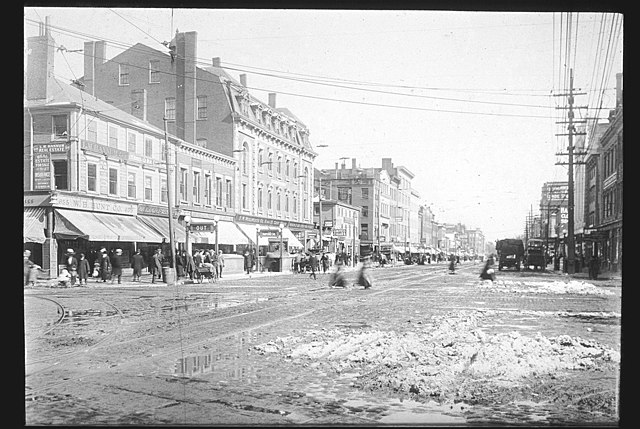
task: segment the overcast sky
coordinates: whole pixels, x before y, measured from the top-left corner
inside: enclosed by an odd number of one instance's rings
[[[556,124],[566,112],[555,107],[566,105],[566,98],[556,96],[565,92],[566,68],[574,69],[574,87],[588,94],[576,97],[576,105],[604,108],[578,111],[575,118],[597,115],[604,118],[615,104],[615,74],[622,72],[622,15],[574,12],[570,22],[566,14],[521,12],[298,10],[35,8],[25,8],[25,38],[39,34],[36,22],[49,15],[56,44],[64,46],[69,52],[56,54],[55,75],[67,81],[83,76],[82,54],[70,51],[81,49],[86,40],[106,40],[108,60],[137,42],[165,51],[162,42],[170,40],[175,31],[197,31],[199,66],[208,65],[215,56],[233,77],[246,73],[250,92],[267,103],[269,92],[277,92],[277,107],[287,107],[309,127],[312,145],[329,145],[318,149],[317,168],[332,168],[341,157],[356,158],[360,167],[379,167],[384,156],[415,173],[412,186],[419,191],[424,202],[431,204],[439,222],[463,223],[469,228],[482,228],[488,241],[523,234],[525,218],[531,209],[537,214],[543,182],[567,179],[567,166],[557,166],[557,151],[566,151],[567,138],[554,136],[565,131]]]

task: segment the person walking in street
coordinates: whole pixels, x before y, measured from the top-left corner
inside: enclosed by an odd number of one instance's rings
[[[295,254],[294,259],[294,272],[297,273],[301,273],[302,251],[303,250],[300,250]]]
[[[133,281],[140,281],[141,277],[142,270],[144,265],[144,259],[139,248],[138,248],[132,258],[133,276]]]
[[[495,271],[493,267],[494,265],[494,260],[493,255],[489,255],[480,274],[480,278],[484,280],[488,280],[495,281]]]
[[[195,264],[194,259],[190,253],[184,249],[183,253],[183,257],[185,261],[185,275],[189,277],[190,280],[193,280],[196,269],[196,265]]]
[[[334,269],[330,275],[329,280],[329,287],[346,287],[346,282],[344,274],[343,266],[344,265],[340,262],[336,264]]]
[[[24,286],[34,286],[36,278],[35,271],[34,267],[38,267],[31,259],[31,250],[24,250],[23,254],[24,264]]]
[[[449,274],[455,274],[455,270],[456,258],[454,254],[450,254],[449,261],[450,261],[449,266]]]
[[[66,253],[65,258],[65,266],[70,276],[69,282],[71,286],[74,286],[77,280],[77,272],[78,262],[73,249],[69,248]]]
[[[219,269],[219,259],[218,254],[214,249],[210,254],[209,258],[211,263],[213,267],[214,274],[214,278],[218,280],[220,272]]]
[[[225,265],[224,260],[225,262],[225,259],[222,250],[219,250],[218,253],[218,262],[219,278],[222,278],[222,272]]]
[[[316,273],[318,266],[318,260],[316,256],[312,251],[309,258],[309,263],[311,271],[310,278],[313,277],[315,281],[316,278],[317,280]]]
[[[321,259],[321,263],[324,275],[325,274],[326,274],[329,268],[330,260],[329,261],[329,256],[325,253],[323,253]]]
[[[185,276],[184,268],[185,262],[184,260],[183,253],[176,249],[175,255],[176,263],[176,274],[178,279]]]
[[[117,279],[117,283],[121,285],[122,269],[122,255],[123,251],[119,248],[115,250],[113,258],[111,261],[112,268],[112,272],[111,283],[114,283],[115,279]]]
[[[111,279],[111,274],[112,266],[110,257],[107,253],[106,249],[103,248],[101,251],[100,262],[100,277],[103,283],[107,281],[107,280]]]
[[[357,272],[356,279],[356,285],[364,286],[364,289],[368,289],[372,287],[372,282],[371,278],[368,273],[369,264],[368,259],[366,259],[360,263],[360,266]]]
[[[245,250],[243,255],[244,263],[244,269],[246,274],[251,274],[251,270],[253,265],[253,261],[252,254],[250,254],[248,250]]]
[[[596,280],[599,274],[600,262],[599,257],[596,255],[592,255],[589,261],[589,269],[588,267],[589,275],[589,279]]]
[[[78,266],[77,271],[78,275],[79,285],[82,286],[82,285],[87,286],[88,277],[91,271],[91,267],[88,260],[86,258],[84,253],[80,253],[78,262]]]
[[[155,283],[156,274],[159,281],[162,277],[162,269],[163,257],[162,253],[161,248],[157,248],[152,258],[152,263],[151,261],[150,267],[152,278],[152,283]]]

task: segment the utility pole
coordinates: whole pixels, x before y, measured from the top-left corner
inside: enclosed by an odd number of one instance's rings
[[[169,152],[169,142],[167,132],[167,120],[165,117],[164,120],[165,153],[165,157],[167,172],[167,194],[169,229],[169,238],[171,250],[171,270],[175,273],[176,265],[175,247],[174,238],[173,213],[173,194],[172,190],[173,182],[173,173],[170,167]],[[175,282],[175,274],[171,277],[173,277]]]
[[[576,132],[574,122],[574,95],[583,95],[586,93],[574,93],[573,84],[573,69],[570,69],[569,91],[568,94],[557,94],[560,96],[568,96],[568,109],[567,118],[568,116],[567,134],[556,134],[559,135],[568,135],[568,153],[559,155],[568,155],[568,164],[568,222],[566,242],[567,248],[567,274],[575,274],[575,248],[574,225],[574,176],[573,172],[574,160],[574,156],[573,135],[585,135],[585,132]],[[555,163],[558,165],[566,165],[563,163]]]

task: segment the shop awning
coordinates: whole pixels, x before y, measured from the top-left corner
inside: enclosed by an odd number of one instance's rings
[[[54,234],[57,239],[70,239],[83,238],[93,241],[109,241],[162,242],[162,237],[157,232],[132,216],[118,215],[61,209],[54,210],[55,219]]]
[[[23,228],[23,242],[45,243],[45,237],[46,239],[44,231],[46,227],[46,209],[43,207],[24,207]]]
[[[291,231],[289,228],[285,227],[283,230],[283,240],[288,241],[288,248],[298,248],[302,249],[304,246]],[[256,229],[255,225],[246,224],[238,222],[236,224],[239,229],[251,240],[251,244],[255,245],[256,233]],[[259,246],[267,246],[269,243],[269,237],[259,236]]]
[[[217,225],[218,244],[229,245],[243,245],[254,244],[233,222],[225,221],[219,221]],[[215,244],[216,236],[216,231],[192,231],[190,234],[190,239],[196,243],[204,243]],[[213,223],[212,221],[200,220],[194,220],[191,221],[200,223],[209,222]]]
[[[300,241],[298,239],[292,232],[290,229],[285,227],[283,230],[283,238],[288,240],[288,248],[290,248],[303,249],[304,247]]]
[[[151,227],[163,238],[168,242],[170,241],[169,234],[169,229],[168,218],[165,217],[149,216],[140,215],[136,217],[146,225]],[[174,220],[173,224],[173,228],[175,240],[178,242],[184,243],[186,240],[186,235],[184,227]],[[162,240],[158,241],[161,242]]]

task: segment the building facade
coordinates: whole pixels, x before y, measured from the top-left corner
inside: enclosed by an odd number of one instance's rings
[[[336,200],[322,200],[322,216],[323,234],[326,239],[321,250],[333,253],[346,253],[352,257],[352,262],[356,263],[360,255],[360,238],[359,231],[361,208],[347,203]],[[314,202],[314,222],[319,225],[320,219],[320,202]]]

